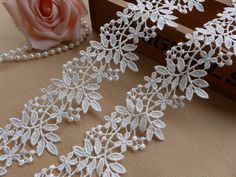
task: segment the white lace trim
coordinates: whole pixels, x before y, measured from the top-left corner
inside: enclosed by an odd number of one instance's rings
[[[187,2],[186,0],[164,0],[160,1],[152,0],[138,0],[137,5],[131,4],[122,12],[117,12],[119,20],[111,20],[111,22],[101,27],[101,42],[91,41],[91,46],[86,49],[86,51],[81,51],[81,59],[76,58],[69,62],[63,66],[63,74],[62,79],[52,79],[52,83],[47,88],[41,89],[42,95],[31,100],[25,104],[20,118],[11,118],[9,123],[4,128],[0,128],[0,149],[1,153],[0,158],[1,163],[0,172],[0,177],[7,173],[7,167],[11,166],[14,160],[20,165],[32,162],[35,154],[41,156],[45,150],[54,155],[58,155],[57,147],[54,145],[60,141],[60,137],[55,133],[59,128],[59,124],[65,119],[71,122],[80,120],[81,112],[86,113],[90,107],[97,111],[102,111],[98,101],[103,98],[98,92],[99,84],[103,79],[114,80],[119,80],[119,72],[125,72],[127,67],[136,72],[138,69],[135,62],[139,57],[132,52],[136,49],[140,37],[146,40],[156,36],[155,30],[159,29],[163,29],[165,25],[176,27],[174,20],[178,19],[173,15],[173,11],[176,10],[182,13],[186,13],[195,7],[202,12],[203,8],[201,4],[204,0],[191,0]],[[156,25],[149,27],[147,23],[149,19]]]
[[[102,125],[92,128],[87,133],[82,147],[74,146],[73,151],[64,156],[60,156],[60,165],[56,166],[52,165],[48,168],[44,169],[39,173],[35,174],[35,177],[45,177],[74,176],[75,174],[82,177],[88,177],[95,173],[99,176],[106,177],[118,177],[122,174],[126,173],[126,169],[120,162],[124,157],[124,153],[129,149],[136,151],[145,149],[145,142],[148,142],[156,138],[163,141],[164,137],[162,130],[166,125],[161,119],[164,115],[163,111],[169,105],[175,108],[182,106],[184,100],[191,100],[195,94],[202,98],[207,99],[208,95],[203,89],[208,87],[208,83],[202,78],[207,75],[207,71],[212,64],[216,64],[220,67],[233,64],[231,58],[236,55],[236,7],[228,7],[215,19],[205,24],[203,28],[196,28],[195,32],[185,35],[188,40],[186,43],[180,43],[167,52],[166,62],[168,66],[156,66],[155,70],[150,77],[146,76],[144,79],[146,83],[138,86],[129,92],[126,100],[127,106],[117,106],[110,116],[105,116],[106,122]]]

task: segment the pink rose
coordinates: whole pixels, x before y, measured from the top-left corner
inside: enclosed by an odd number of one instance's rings
[[[87,14],[86,8],[81,0],[6,0],[3,4],[13,18],[17,26],[20,30],[25,36],[28,42],[31,47],[36,49],[45,50],[55,46],[59,44],[63,41],[74,41],[80,39],[80,31],[81,17]]]

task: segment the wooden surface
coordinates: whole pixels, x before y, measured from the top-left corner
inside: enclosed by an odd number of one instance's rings
[[[211,100],[203,100],[196,98],[184,108],[176,110],[172,109],[168,109],[165,116],[165,120],[167,127],[164,131],[167,139],[163,142],[154,141],[147,145],[146,149],[141,152],[128,152],[123,163],[129,172],[123,176],[132,177],[236,177],[236,103],[213,91],[209,90]],[[78,54],[80,49],[84,49],[88,44],[88,41],[78,48],[58,56],[28,62],[5,64],[0,65],[0,126],[4,126],[8,122],[10,117],[15,117],[19,116],[24,103],[28,100],[40,94],[39,88],[46,87],[51,77],[61,77],[61,65]],[[76,144],[81,145],[84,136],[84,132],[91,127],[103,122],[103,116],[114,110],[114,106],[124,104],[125,100],[126,92],[143,80],[143,76],[151,73],[156,63],[148,58],[141,55],[139,64],[140,72],[136,73],[129,71],[123,75],[119,82],[104,82],[101,88],[101,92],[104,98],[101,102],[103,109],[102,113],[91,111],[87,115],[82,115],[82,120],[75,124],[62,123],[59,133],[63,143],[58,144],[59,154],[67,154],[71,149],[72,145]],[[24,44],[24,38],[17,30],[6,12],[0,4],[0,21],[2,25],[0,27],[0,46],[1,52]],[[45,167],[53,163],[57,164],[57,157],[53,157],[45,152],[41,158],[35,158],[33,163],[20,168],[16,164],[10,168],[7,177],[32,177],[34,173]],[[96,39],[97,35],[91,32],[90,39]]]

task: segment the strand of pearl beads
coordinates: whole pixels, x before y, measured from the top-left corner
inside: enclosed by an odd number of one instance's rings
[[[45,58],[49,56],[53,56],[67,51],[72,49],[78,46],[88,37],[89,33],[89,26],[87,22],[83,19],[81,19],[82,34],[79,40],[78,40],[74,42],[70,42],[67,46],[67,44],[53,48],[52,48],[48,50],[36,52],[37,53],[29,52],[33,49],[28,45],[24,45],[20,48],[18,48],[14,50],[10,50],[7,52],[0,54],[0,63],[6,62],[19,61],[33,60],[34,59]]]

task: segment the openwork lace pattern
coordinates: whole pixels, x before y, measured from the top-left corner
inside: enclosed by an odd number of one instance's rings
[[[124,153],[129,149],[136,151],[145,149],[145,143],[155,139],[164,140],[164,135],[162,131],[166,126],[162,119],[164,115],[163,111],[169,106],[176,108],[183,105],[185,100],[190,101],[196,95],[207,100],[208,96],[204,88],[208,87],[208,83],[203,78],[207,75],[207,71],[213,63],[221,67],[232,64],[232,59],[236,54],[236,7],[225,8],[223,13],[219,14],[217,18],[205,24],[203,28],[196,28],[195,32],[186,35],[187,42],[179,44],[167,52],[166,60],[167,66],[156,66],[154,71],[150,77],[144,77],[145,83],[134,88],[128,93],[126,101],[126,106],[116,106],[115,111],[108,116],[105,116],[105,123],[96,127],[90,129],[86,134],[83,146],[74,146],[73,151],[64,156],[60,156],[60,165],[56,166],[52,165],[48,168],[43,169],[40,173],[35,174],[35,177],[44,177],[75,176],[88,177],[95,174],[102,177],[118,177],[122,174],[126,173],[126,169],[120,162],[124,157]]]
[[[0,129],[0,160],[1,164],[0,171],[0,177],[7,173],[7,168],[11,166],[13,161],[21,165],[32,162],[34,155],[41,156],[45,150],[54,155],[59,154],[55,144],[59,142],[60,138],[56,133],[62,120],[65,119],[71,122],[80,120],[81,113],[86,113],[90,107],[97,111],[101,111],[101,107],[98,101],[103,98],[98,92],[100,86],[100,82],[105,79],[110,80],[118,80],[120,73],[125,72],[127,67],[134,71],[138,70],[135,62],[139,57],[133,53],[137,49],[137,44],[140,38],[147,40],[156,36],[155,30],[159,29],[162,30],[165,25],[176,27],[176,23],[174,21],[178,18],[173,15],[174,10],[184,13],[191,11],[195,6],[198,10],[203,11],[201,3],[204,0],[163,0],[159,1],[153,0],[138,0],[137,5],[131,4],[122,12],[117,12],[119,20],[113,20],[109,23],[101,27],[100,41],[91,41],[89,47],[84,51],[80,52],[82,58],[75,58],[67,63],[63,66],[62,79],[53,79],[50,85],[46,88],[41,89],[42,95],[31,100],[25,104],[20,118],[11,118],[10,123]],[[150,27],[147,23],[149,19],[155,24]],[[100,153],[102,149],[98,148],[96,153]],[[92,147],[88,141],[88,148]],[[110,119],[117,117],[114,114]],[[99,148],[101,142],[97,141]],[[68,165],[68,172],[71,171]]]

